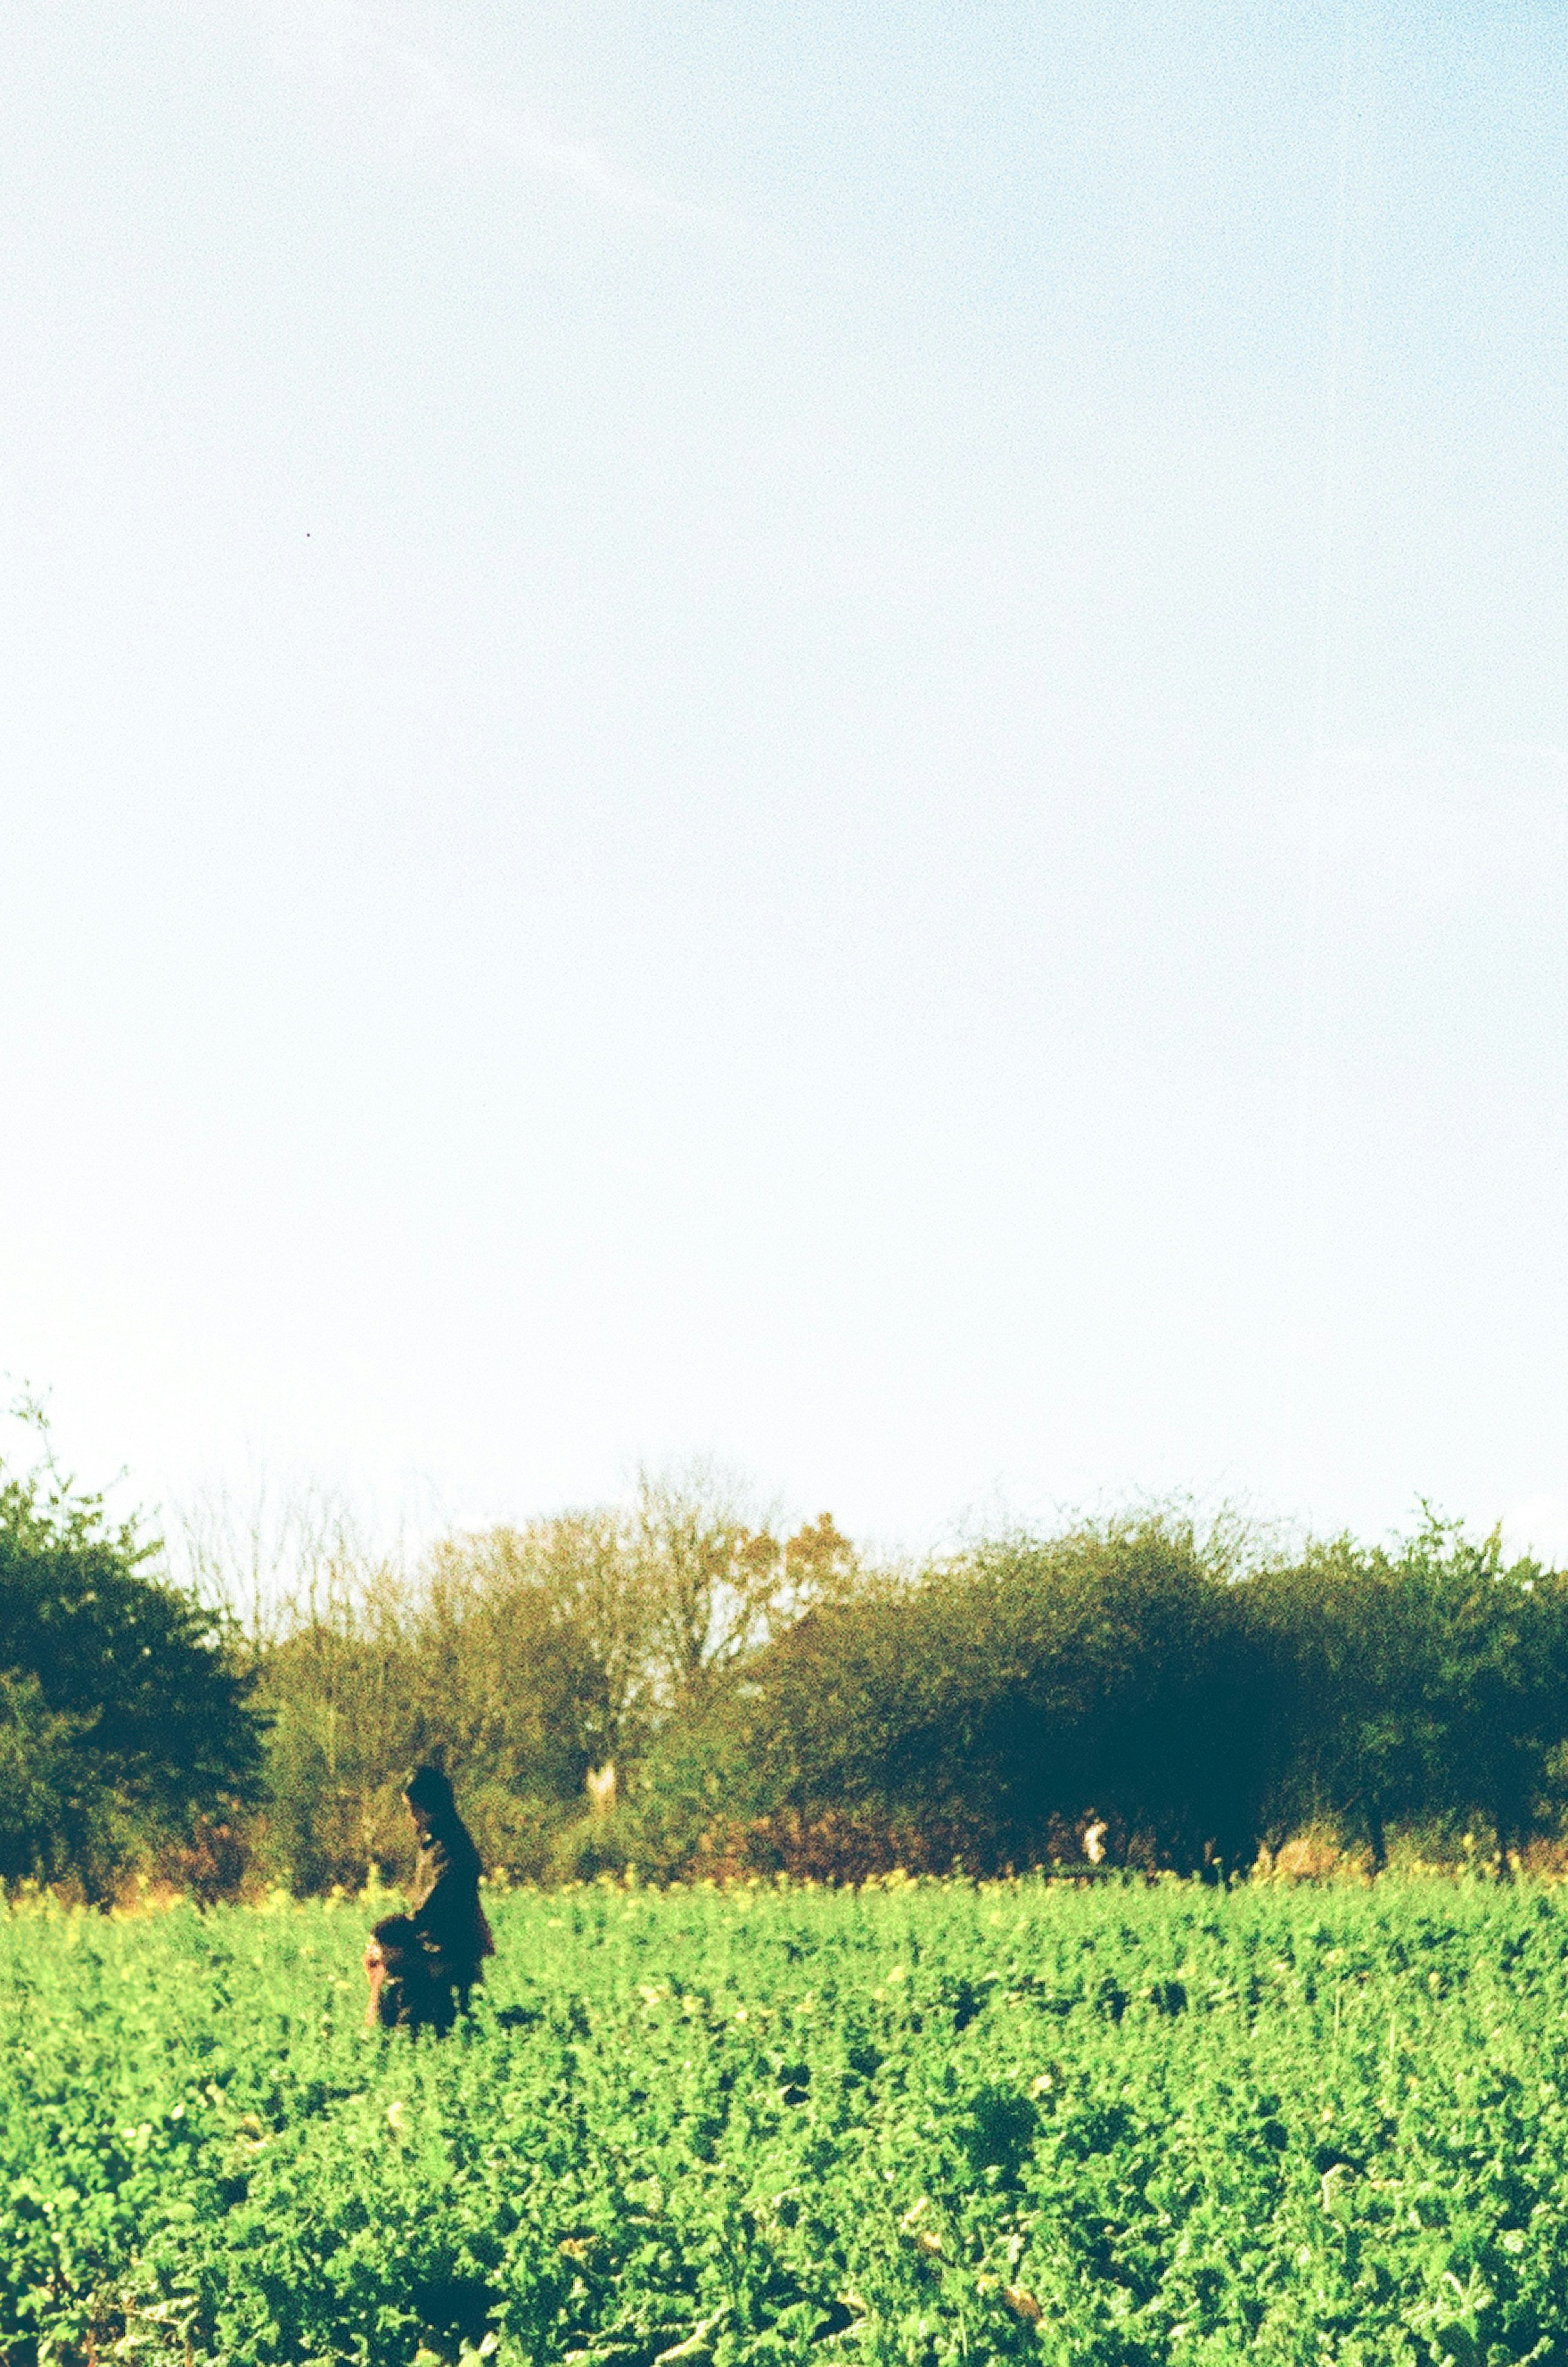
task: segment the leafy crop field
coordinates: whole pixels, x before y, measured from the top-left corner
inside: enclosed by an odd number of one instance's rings
[[[1239,2362],[1568,2361],[1568,1908],[1551,1890],[1417,1883],[1318,1892],[897,1882],[852,1893],[796,1888],[515,1893],[491,1902],[501,1954],[473,2022],[446,2043],[363,2032],[362,1904],[167,1913],[119,1920],[41,1912],[0,1913],[0,2357],[10,2362],[165,2357],[190,2361],[574,2361],[577,2367],[1028,2359],[1087,2367]]]

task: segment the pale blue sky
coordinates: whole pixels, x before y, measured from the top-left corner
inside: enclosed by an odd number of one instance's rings
[[[858,1534],[921,1542],[976,1505],[1023,1511],[1183,1485],[1323,1525],[1399,1523],[1417,1495],[1568,1553],[1568,930],[1564,396],[1568,95],[1562,15],[1544,6],[330,6],[330,0],[21,0],[0,71],[4,834],[0,1368],[51,1391],[62,1449],[92,1476],[127,1465],[146,1498],[314,1475],[367,1501],[513,1516],[615,1491],[635,1462],[708,1450]]]

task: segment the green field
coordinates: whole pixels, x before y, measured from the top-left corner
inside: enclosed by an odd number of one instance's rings
[[[1568,2361],[1568,1908],[1552,1890],[1430,1882],[1318,1891],[1062,1885],[1018,1884],[515,1893],[491,1901],[501,1954],[473,2022],[447,2043],[362,2032],[361,1904],[171,1912],[119,1919],[34,1910],[0,1915],[0,2358],[405,2362],[475,2353],[514,2362],[1036,2360],[1120,2367],[1170,2361]]]

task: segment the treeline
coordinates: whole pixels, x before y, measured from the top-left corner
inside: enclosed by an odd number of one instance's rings
[[[93,1501],[33,1478],[0,1487],[0,1878],[65,1881],[99,1898],[141,1873],[214,1895],[281,1883],[306,1893],[402,1872],[409,1842],[400,1784],[417,1760],[445,1761],[488,1866],[544,1881],[632,1869],[650,1880],[754,1871],[852,1879],[894,1867],[981,1874],[1055,1862],[1213,1873],[1246,1869],[1305,1829],[1329,1829],[1377,1868],[1404,1832],[1458,1853],[1463,1838],[1505,1873],[1519,1849],[1568,1818],[1568,1578],[1431,1516],[1394,1548],[1340,1540],[1269,1552],[1237,1528],[1162,1510],[987,1540],[916,1569],[864,1561],[828,1517],[779,1535],[701,1477],[644,1482],[630,1503],[445,1539],[411,1567],[367,1552],[345,1523],[320,1520],[294,1539],[292,1583],[263,1583],[232,1536],[209,1524],[190,1540],[184,1584]]]

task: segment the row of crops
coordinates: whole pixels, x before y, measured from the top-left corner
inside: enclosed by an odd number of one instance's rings
[[[501,1954],[473,2022],[445,2044],[363,2032],[362,1908],[342,1903],[109,1919],[35,1911],[0,1915],[0,2357],[9,2362],[145,2358],[253,2362],[574,2361],[576,2367],[1027,2359],[1082,2367],[1263,2362],[1568,2362],[1568,1910],[1551,1890],[1428,1883],[1319,1890],[904,1882],[854,1892],[772,1887],[513,1894],[491,1902]]]

